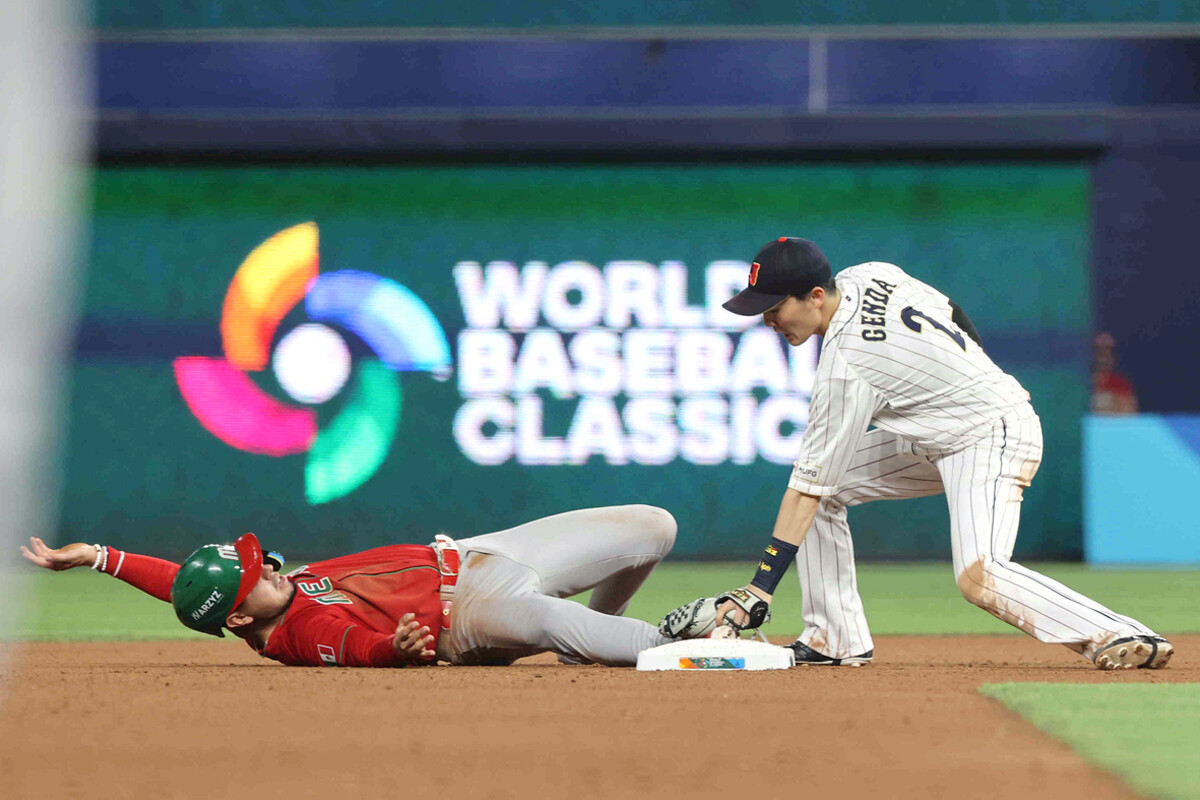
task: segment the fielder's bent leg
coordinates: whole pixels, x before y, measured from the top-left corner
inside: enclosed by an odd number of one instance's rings
[[[852,658],[873,650],[874,646],[858,591],[853,546],[846,507],[881,499],[896,499],[932,495],[942,492],[941,478],[927,459],[916,455],[894,434],[877,430],[866,433],[854,456],[837,494],[822,500],[812,527],[801,545],[796,558],[798,576],[802,590],[802,611],[805,627],[799,641],[821,654],[836,659]]]
[[[951,519],[954,572],[959,587],[965,599],[1043,642],[1060,643],[1091,658],[1099,647],[1120,637],[1152,635],[1152,631],[1135,620],[1125,617],[1045,576],[1011,561],[1019,521],[1021,500],[1039,466],[1042,453],[1041,423],[1028,403],[998,420],[991,434],[962,451],[939,458],[936,463],[945,483]]]

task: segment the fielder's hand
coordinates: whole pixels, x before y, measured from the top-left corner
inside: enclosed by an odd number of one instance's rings
[[[770,620],[770,596],[765,596],[757,587],[747,586],[726,593],[717,598],[716,618],[740,631],[750,628],[756,629]]]
[[[417,661],[424,660],[436,660],[436,651],[432,649],[435,637],[429,633],[429,627],[420,625],[411,612],[401,618],[393,638],[393,647],[396,653],[405,659]]]
[[[93,566],[99,554],[95,546],[82,543],[75,543],[56,549],[49,548],[41,538],[30,537],[30,547],[20,546],[21,554],[29,561],[41,567],[56,571],[60,571],[82,566]]]
[[[662,635],[674,639],[708,638],[720,626],[729,626],[738,631],[759,627],[770,619],[769,596],[765,596],[752,586],[732,590],[716,597],[700,598],[677,608],[667,614],[660,623],[659,630]]]

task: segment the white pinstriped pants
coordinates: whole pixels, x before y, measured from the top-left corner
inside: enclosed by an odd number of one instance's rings
[[[837,493],[822,500],[814,523],[795,558],[803,594],[802,611],[806,627],[799,640],[821,653],[836,659],[859,655],[874,647],[858,591],[852,541],[845,508],[874,500],[918,497],[946,493],[950,513],[953,568],[958,587],[967,600],[1044,642],[1059,643],[1090,657],[1097,647],[1116,637],[1153,633],[1139,622],[1116,613],[1053,580],[1011,561],[1018,528],[1022,495],[1039,467],[1043,448],[1040,421],[1027,402],[997,420],[989,434],[965,449],[948,455],[926,456],[914,453],[912,446],[893,434],[876,429],[865,434]]]

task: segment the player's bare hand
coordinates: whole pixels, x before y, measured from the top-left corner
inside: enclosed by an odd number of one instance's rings
[[[27,560],[43,568],[59,571],[81,566],[92,566],[99,554],[96,546],[82,543],[73,543],[57,549],[49,548],[43,540],[37,537],[30,537],[30,547],[20,546],[21,554]]]
[[[716,612],[717,625],[730,624],[740,630],[749,627],[758,627],[770,619],[770,604],[772,596],[754,586],[747,586],[727,592],[724,601],[717,605]]]
[[[735,603],[727,600],[716,607],[716,618],[719,624],[733,623],[735,627],[740,629],[748,623],[750,616]]]
[[[431,634],[428,626],[422,626],[415,618],[415,614],[409,613],[400,618],[393,640],[393,647],[398,655],[413,660],[431,660],[436,659],[436,652],[433,648],[435,637]]]

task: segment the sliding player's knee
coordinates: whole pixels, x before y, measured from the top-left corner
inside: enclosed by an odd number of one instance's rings
[[[677,522],[671,513],[661,508],[648,505],[634,505],[625,507],[635,524],[652,544],[658,552],[664,556],[669,553],[675,541],[677,530]]]

